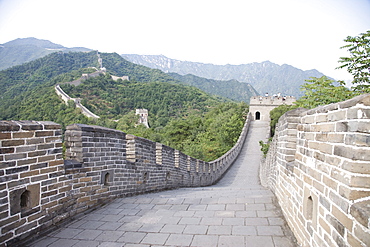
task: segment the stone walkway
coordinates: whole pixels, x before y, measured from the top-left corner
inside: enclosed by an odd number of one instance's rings
[[[273,202],[275,197],[271,192],[260,185],[258,177],[258,170],[261,154],[258,142],[266,139],[268,122],[254,121],[241,154],[233,166],[219,183],[211,187],[193,188],[186,188],[119,199],[103,207],[91,212],[63,227],[34,242],[29,246],[36,247],[48,246],[53,247],[86,246],[90,247],[97,246],[101,247],[130,246],[142,247],[157,246],[185,246],[214,247],[218,246],[277,247],[291,247],[296,246],[293,238],[283,219],[279,208]]]

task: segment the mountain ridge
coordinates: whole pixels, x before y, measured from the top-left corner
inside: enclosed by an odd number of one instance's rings
[[[304,81],[312,77],[320,77],[325,75],[315,69],[307,70],[305,71],[288,64],[279,65],[269,61],[257,62],[246,64],[234,65],[230,64],[222,65],[216,65],[208,63],[204,63],[184,61],[169,58],[163,55],[148,55],[126,54],[121,54],[124,58],[131,62],[152,68],[159,69],[167,73],[177,73],[181,75],[193,74],[193,75],[215,80],[226,81],[234,79],[240,82],[245,82],[249,83],[261,94],[265,94],[265,92],[274,93],[279,92],[283,94],[298,97],[304,94],[300,90],[300,86],[306,82]]]
[[[163,55],[150,55],[124,54],[120,56],[130,62],[153,69],[157,69],[166,73],[176,73],[183,76],[190,74],[207,79],[217,81],[218,86],[228,90],[228,81],[235,80],[242,83],[249,83],[252,89],[263,95],[267,92],[272,94],[277,93],[294,96],[298,98],[303,95],[299,88],[311,77],[321,77],[323,74],[314,69],[304,71],[287,64],[280,65],[267,61],[235,65],[231,64],[221,65],[215,65],[210,63],[206,63],[183,61],[169,58]],[[47,55],[54,52],[93,51],[89,49],[79,47],[73,48],[67,48],[61,45],[53,43],[47,40],[43,40],[35,38],[20,38],[6,43],[0,46],[0,70],[25,63]],[[210,86],[205,87],[205,80],[198,78],[190,78],[188,75],[187,78],[181,77],[177,77],[184,83],[211,89]],[[201,83],[202,85],[196,85],[197,81]],[[207,81],[207,85],[213,82]],[[244,98],[241,100],[248,100],[248,98]],[[233,81],[235,87],[237,83]],[[234,99],[239,97],[235,95]],[[208,93],[214,94],[213,91]],[[224,86],[221,81],[225,84]]]
[[[31,37],[27,38],[19,38],[0,45],[0,71],[14,66],[23,64],[45,56],[54,52],[87,52],[93,50],[86,48],[82,47],[78,47],[68,48],[50,41]]]
[[[248,102],[250,97],[256,94],[254,88],[249,85],[243,85],[234,81],[230,83],[226,82],[212,81],[198,77],[186,78],[182,77],[176,78],[182,80],[173,80],[173,75],[172,77],[159,69],[154,70],[146,66],[134,64],[126,60],[117,54],[118,57],[122,58],[116,64],[112,64],[107,69],[107,71],[120,76],[129,76],[130,80],[169,81],[173,81],[177,83],[194,86],[201,89],[210,94],[228,98],[234,100]],[[66,53],[78,50],[89,51],[88,49],[82,48],[66,48],[59,44],[52,43],[51,41],[34,38],[19,38],[4,44],[0,49],[0,67],[3,62],[3,68],[24,64],[31,60],[33,61],[39,58],[45,57],[51,53]],[[149,72],[147,71],[152,70],[150,79],[143,77],[142,73]],[[102,55],[104,65],[106,61],[104,57],[107,55]],[[141,71],[141,73],[131,73],[136,70]],[[224,85],[229,84],[229,88]],[[132,66],[135,65],[136,69]]]
[[[257,96],[258,92],[248,83],[240,82],[234,79],[226,81],[214,80],[196,76],[192,74],[182,75],[175,73],[166,73],[175,79],[182,82],[184,84],[197,87],[198,88],[213,95],[217,95],[231,99],[236,101],[240,101],[249,102],[252,96]]]

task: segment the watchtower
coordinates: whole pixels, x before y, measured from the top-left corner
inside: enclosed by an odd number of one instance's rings
[[[291,96],[285,96],[275,95],[271,96],[265,95],[267,96],[255,96],[250,99],[250,103],[249,112],[251,112],[253,116],[253,120],[271,121],[270,120],[270,116],[269,114],[271,110],[279,106],[284,104],[288,105],[292,105],[296,100],[295,97]]]
[[[136,115],[139,115],[139,124],[143,124],[148,128],[149,128],[148,119],[148,110],[146,109],[136,109]]]

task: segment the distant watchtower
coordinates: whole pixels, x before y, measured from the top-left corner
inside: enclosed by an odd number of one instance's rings
[[[288,105],[292,105],[296,100],[295,97],[291,96],[286,96],[274,95],[272,96],[255,96],[250,99],[250,103],[249,112],[251,112],[254,120],[270,121],[270,116],[269,114],[271,110],[279,106],[284,104]]]
[[[136,109],[136,115],[139,115],[139,124],[142,124],[148,128],[149,128],[148,119],[148,110],[146,109]]]

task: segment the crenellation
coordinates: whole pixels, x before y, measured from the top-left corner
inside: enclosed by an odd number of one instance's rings
[[[68,126],[65,134],[66,160],[62,159],[61,129],[59,125],[49,122],[21,121],[0,121],[0,224],[4,225],[1,230],[0,245],[17,243],[34,236],[62,221],[108,202],[115,198],[162,190],[182,187],[205,186],[215,183],[229,167],[237,156],[247,134],[250,120],[258,116],[251,112],[236,145],[222,157],[212,162],[206,162],[192,158],[179,151],[164,145],[103,127],[78,124]],[[304,246],[365,246],[369,244],[370,233],[369,229],[370,167],[369,127],[370,95],[363,95],[348,101],[319,107],[308,111],[301,108],[286,113],[280,119],[265,162],[260,165],[261,184],[268,186],[275,194],[288,223],[300,244]],[[270,97],[262,104],[256,97],[260,108],[274,103]],[[29,197],[32,205],[20,204],[21,198]]]
[[[38,230],[43,228],[106,201],[111,197],[124,196],[156,190],[175,188],[181,186],[195,186],[213,182],[221,175],[215,165],[198,161],[180,152],[165,146],[160,146],[143,138],[131,137],[126,138],[124,133],[95,126],[76,125],[68,126],[65,137],[67,150],[66,154],[67,160],[63,163],[62,156],[60,132],[53,123],[41,124],[29,121],[18,123],[4,124],[8,130],[18,130],[22,123],[26,126],[20,131],[27,129],[34,131],[32,134],[24,132],[15,136],[19,139],[27,139],[22,142],[6,142],[14,137],[10,134],[2,134],[2,142],[6,147],[2,147],[2,158],[10,161],[2,162],[0,167],[5,167],[1,171],[10,173],[6,178],[8,188],[17,187],[35,182],[40,182],[40,205],[27,212],[32,224],[20,226],[16,231],[20,234],[31,225],[38,223]],[[200,165],[203,170],[203,175],[190,175],[196,164]],[[235,152],[228,152],[233,158],[227,159],[229,164],[235,156]],[[217,175],[207,178],[213,171],[217,172]],[[47,125],[56,131],[46,131]],[[225,165],[218,165],[225,172]],[[161,171],[158,170],[158,163],[161,163]],[[239,139],[238,146],[242,144]],[[27,236],[28,232],[21,235]],[[224,164],[221,160],[218,164]]]

